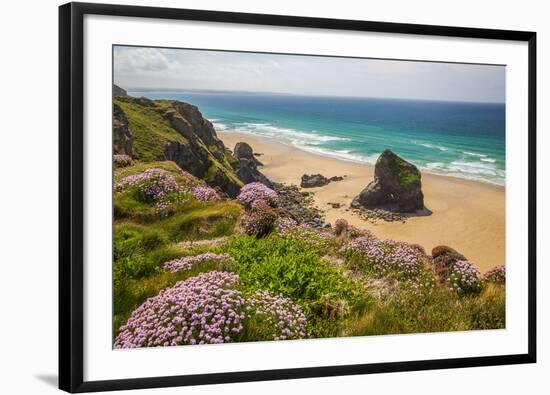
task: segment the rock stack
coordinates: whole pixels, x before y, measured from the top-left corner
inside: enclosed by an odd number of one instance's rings
[[[362,208],[373,209],[378,208],[393,212],[398,212],[402,213],[411,212],[415,212],[424,208],[423,194],[421,188],[421,176],[420,172],[416,166],[401,158],[390,150],[386,149],[376,161],[374,179],[359,195],[354,198],[351,204],[352,208]]]
[[[250,145],[244,142],[239,142],[234,146],[233,155],[236,160],[234,167],[238,178],[246,184],[253,182],[259,182],[273,189],[273,185],[269,179],[258,170],[258,166],[262,166],[262,163],[256,158]]]

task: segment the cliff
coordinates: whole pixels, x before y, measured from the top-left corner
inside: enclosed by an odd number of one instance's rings
[[[113,95],[114,97],[121,96],[127,96],[127,91],[114,84],[113,85]]]
[[[152,100],[144,98],[135,98],[127,96],[117,96],[114,100],[114,145],[115,153],[127,153],[139,160],[146,162],[166,160],[174,161],[179,167],[204,180],[210,185],[218,187],[232,197],[237,195],[243,183],[236,174],[234,168],[236,161],[231,152],[217,136],[213,124],[203,117],[197,107],[186,103],[174,100]]]

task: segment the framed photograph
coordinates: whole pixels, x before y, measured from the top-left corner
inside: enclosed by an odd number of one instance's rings
[[[529,363],[536,362],[536,157],[536,33],[530,32],[114,5],[71,3],[59,7],[60,204],[59,209],[59,387],[70,392],[81,392]]]

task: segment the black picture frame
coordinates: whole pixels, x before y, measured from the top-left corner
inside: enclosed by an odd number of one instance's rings
[[[257,381],[390,372],[412,371],[529,363],[536,362],[536,32],[484,29],[348,20],[197,10],[82,3],[69,3],[59,7],[59,388],[69,392],[85,392]],[[83,19],[86,14],[213,22],[360,31],[518,41],[528,42],[528,249],[528,353],[522,354],[382,363],[288,369],[138,378],[101,381],[83,381],[83,292],[84,278],[83,267],[84,201],[83,188],[84,180],[83,155],[84,151],[83,120]]]

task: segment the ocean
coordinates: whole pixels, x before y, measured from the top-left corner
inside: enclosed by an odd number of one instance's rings
[[[217,131],[236,132],[262,137],[273,138],[306,151],[343,160],[373,164],[384,149],[390,149],[425,172],[458,177],[501,185],[505,185],[505,103],[478,103],[342,97],[322,97],[226,92],[194,92],[128,91],[131,96],[143,96],[153,99],[176,99],[196,105],[205,117],[213,123]]]

